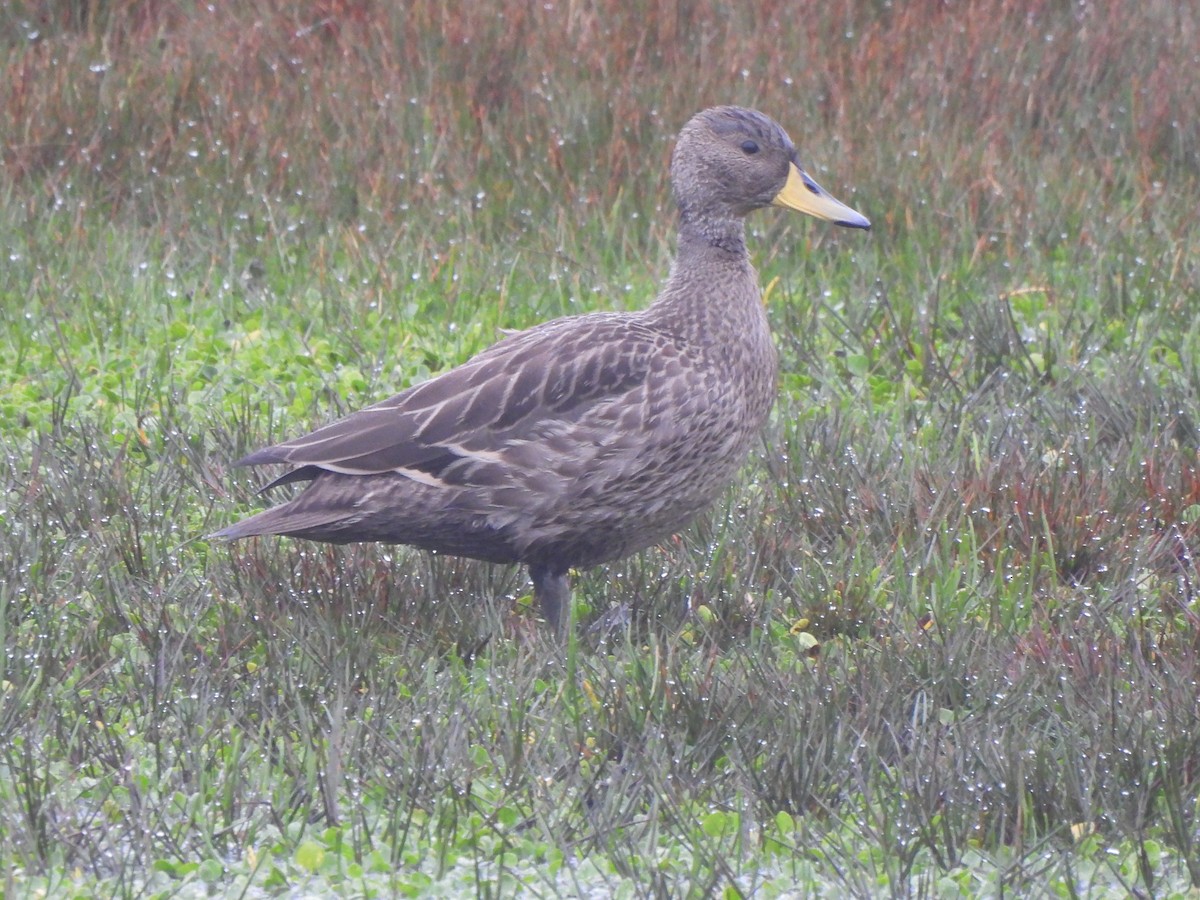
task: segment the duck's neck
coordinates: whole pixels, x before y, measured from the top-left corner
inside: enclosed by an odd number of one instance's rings
[[[731,333],[743,337],[766,332],[766,324],[757,277],[746,250],[742,220],[737,218],[695,220],[683,215],[680,224],[677,253],[666,285],[646,313],[646,317],[686,339],[703,345],[714,341],[727,342]]]
[[[739,414],[747,427],[756,428],[766,419],[775,394],[777,359],[756,274],[745,247],[741,219],[726,220],[721,228],[695,229],[685,219],[680,227],[678,251],[667,283],[655,302],[643,314],[645,322],[685,342],[734,386],[731,396],[742,405]]]
[[[685,208],[680,210],[679,232],[679,255],[681,256],[688,250],[706,255],[720,253],[742,258],[748,258],[744,234],[744,221],[741,217],[697,215]]]

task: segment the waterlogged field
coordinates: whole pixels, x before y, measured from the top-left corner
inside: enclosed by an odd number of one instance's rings
[[[806,896],[1191,896],[1200,884],[1199,366],[1200,196],[1200,24],[1191,5],[1171,2],[824,4],[501,4],[466,12],[432,3],[254,1],[230,4],[0,3],[0,846],[3,896]],[[225,547],[204,536],[261,505],[257,476],[229,466],[251,448],[306,430],[464,361],[508,330],[567,313],[644,306],[669,266],[674,221],[665,172],[674,133],[694,111],[717,102],[756,106],[785,124],[817,180],[875,222],[869,235],[764,211],[749,226],[785,371],[777,408],[759,449],[717,510],[661,548],[576,577],[577,640],[564,655],[543,634],[522,572],[392,548],[320,546],[269,538]],[[599,634],[588,624],[627,607],[627,625]]]

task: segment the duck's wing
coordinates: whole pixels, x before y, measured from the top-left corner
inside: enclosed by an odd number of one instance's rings
[[[422,482],[470,485],[476,474],[486,482],[497,477],[496,467],[508,450],[548,440],[569,454],[573,426],[594,415],[597,407],[626,395],[644,396],[640,388],[653,369],[678,369],[682,351],[670,337],[621,316],[598,315],[559,320],[507,338],[457,368],[303,436],[255,452],[238,461],[236,465],[291,464],[295,468],[263,488],[316,477],[322,470],[359,476],[395,472]],[[620,409],[619,403],[610,416],[638,417],[636,409]],[[607,415],[580,431],[580,440],[590,439],[586,432],[602,424]]]

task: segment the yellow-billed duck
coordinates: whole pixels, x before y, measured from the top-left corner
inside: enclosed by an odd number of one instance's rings
[[[647,309],[631,313],[599,313],[559,318],[505,338],[458,367],[299,438],[256,451],[235,465],[287,464],[293,467],[263,489],[302,480],[309,483],[296,498],[216,532],[227,540],[272,533],[325,542],[387,542],[493,562],[527,564],[541,611],[554,630],[561,629],[569,595],[568,569],[592,566],[634,553],[669,537],[711,504],[733,479],[768,414],[776,392],[777,360],[755,272],[745,246],[743,220],[750,211],[770,206],[786,207],[846,227],[869,229],[869,220],[827,194],[802,168],[794,145],[780,125],[758,111],[719,106],[698,113],[683,127],[672,156],[671,177],[679,214],[677,254],[664,289]]]

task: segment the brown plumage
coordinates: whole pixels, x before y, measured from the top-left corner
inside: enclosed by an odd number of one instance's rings
[[[451,371],[306,435],[250,454],[236,465],[287,464],[294,467],[263,489],[295,481],[310,482],[297,498],[230,526],[215,536],[230,539],[270,533],[336,543],[372,541],[402,544],[499,563],[526,563],[545,618],[558,630],[569,593],[568,568],[595,565],[642,550],[680,529],[715,500],[736,474],[770,409],[776,389],[777,362],[754,270],[745,247],[743,219],[751,211],[772,205],[792,208],[847,227],[870,228],[867,219],[832,198],[801,170],[795,148],[781,127],[760,112],[722,106],[696,114],[680,133],[670,169],[680,215],[678,252],[665,287],[648,309],[633,313],[603,313],[561,318],[508,337]]]

